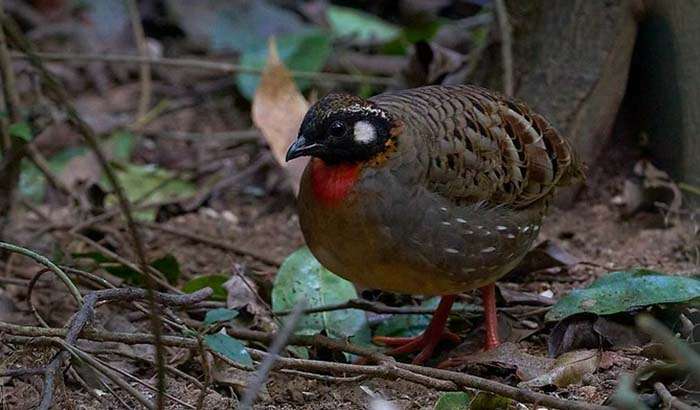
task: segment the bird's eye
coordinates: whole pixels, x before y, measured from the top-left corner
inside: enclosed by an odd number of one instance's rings
[[[346,128],[344,123],[340,121],[334,121],[330,126],[328,131],[331,136],[336,137],[340,137],[344,135],[345,133]]]

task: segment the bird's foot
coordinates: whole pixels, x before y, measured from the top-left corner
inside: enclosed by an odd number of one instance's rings
[[[385,353],[386,354],[392,356],[416,352],[421,352],[411,361],[415,364],[423,364],[431,357],[434,350],[440,341],[446,340],[456,344],[460,341],[460,337],[456,334],[447,330],[441,330],[441,333],[431,332],[429,328],[428,330],[420,335],[415,337],[395,337],[375,336],[372,341],[377,344],[381,344],[395,348]]]

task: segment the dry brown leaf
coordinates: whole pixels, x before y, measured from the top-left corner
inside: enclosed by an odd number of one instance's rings
[[[297,192],[302,173],[309,158],[295,159],[289,163],[285,162],[286,151],[296,137],[303,118],[309,107],[308,103],[295,84],[289,71],[280,60],[274,38],[270,38],[268,49],[268,60],[253,100],[252,113],[253,122],[261,131],[271,150],[275,159],[285,170],[295,193]]]
[[[519,386],[536,387],[542,387],[552,385],[562,388],[572,384],[578,384],[587,376],[596,371],[600,362],[600,353],[596,350],[578,350],[565,353],[555,360],[552,366],[547,372],[527,381],[520,383]]]

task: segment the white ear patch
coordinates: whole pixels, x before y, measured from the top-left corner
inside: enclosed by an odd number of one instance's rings
[[[368,144],[374,142],[376,138],[376,131],[373,125],[366,121],[359,121],[355,123],[354,130],[354,140],[359,143]]]

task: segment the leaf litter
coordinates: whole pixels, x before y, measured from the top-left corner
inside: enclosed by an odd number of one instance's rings
[[[562,238],[561,232],[569,233],[557,246],[580,257],[604,265],[612,262],[624,266],[644,265],[664,272],[692,268],[674,248],[679,228],[647,229],[639,219],[623,224],[617,222],[615,211],[607,206],[605,189],[601,189],[595,196],[588,195],[571,211],[556,211],[544,229],[543,238]],[[241,195],[224,206],[234,211],[241,224],[234,227],[226,225],[221,219],[211,218],[208,211],[174,218],[174,222],[186,226],[200,225],[204,231],[217,232],[262,246],[271,246],[280,255],[289,254],[302,244],[292,209],[286,206],[281,209],[275,193],[265,188],[261,191],[271,197]],[[223,281],[231,280],[226,254],[176,237],[154,237],[149,245],[165,254],[173,251],[182,264],[178,282],[190,291],[206,284],[214,285],[221,301],[240,290],[241,282],[234,282],[227,290]],[[293,403],[300,408],[316,408],[332,403],[332,408],[349,403],[360,405],[366,402],[366,395],[359,395],[353,387],[323,383],[276,373],[270,382],[270,396],[262,398],[262,406],[278,406]],[[540,297],[562,300],[572,287],[583,288],[594,278],[603,274],[602,270],[556,261],[543,269],[557,268],[556,275],[583,279],[572,283],[536,280],[529,276],[511,279],[516,283],[501,284],[501,296],[508,308],[530,305],[547,308],[551,301]],[[569,373],[586,375],[594,360],[592,356],[585,356],[580,347],[569,346],[566,350],[575,350],[583,355],[571,358],[558,352],[559,357],[540,369],[549,369],[539,375],[546,384],[562,378],[567,382]],[[621,370],[636,368],[639,358],[635,355],[622,350],[617,352],[624,359],[612,364],[604,357],[598,359],[600,384],[582,377],[582,381],[593,383],[599,391],[589,399],[600,403],[601,397],[610,393],[610,386]],[[417,407],[419,402],[428,407],[436,401],[437,393],[418,386],[402,382],[373,381],[371,388],[398,402],[402,396],[413,396],[409,406]],[[627,333],[617,325],[627,326],[607,315],[596,317],[585,331],[603,338],[612,346],[624,346]],[[540,332],[518,340],[518,348],[531,356],[547,359],[543,351],[550,329],[546,327],[541,313],[521,319],[532,321]],[[288,131],[275,133],[271,123],[256,125],[262,130],[277,159],[282,158],[287,146],[295,136],[296,130],[291,125]],[[266,278],[267,282],[254,290],[263,297],[269,296],[275,269],[251,260],[245,260],[251,264],[250,277]],[[308,105],[289,75],[289,81],[277,88],[284,88],[302,98],[291,99],[301,104],[292,117],[279,114],[277,124],[287,124],[290,118],[298,122]],[[590,391],[575,383],[561,390],[561,394],[570,394],[574,397],[586,398]],[[217,376],[217,370],[213,378],[223,381],[227,376]],[[248,309],[250,302],[234,309]],[[219,318],[225,318],[232,313],[223,313]],[[521,272],[526,275],[532,266]],[[183,384],[180,391],[189,391]],[[207,113],[201,112],[201,118],[206,118]],[[478,326],[478,320],[468,324]],[[269,97],[263,95],[258,103]]]

